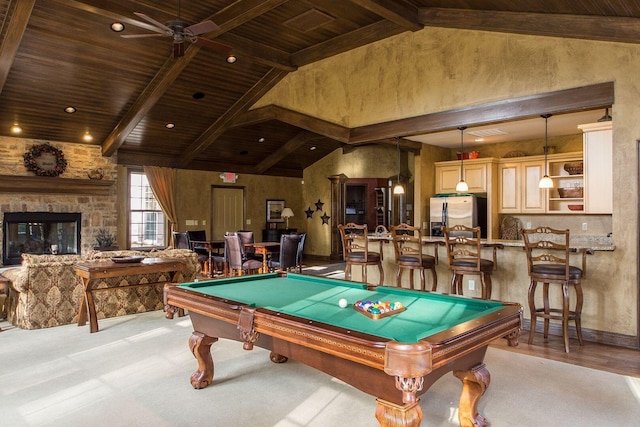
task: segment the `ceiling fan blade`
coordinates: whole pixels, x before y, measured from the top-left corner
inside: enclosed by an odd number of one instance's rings
[[[173,30],[164,24],[142,13],[138,12],[134,12],[135,15],[153,24],[159,28],[155,31],[166,33],[170,35],[174,34],[173,33]]]
[[[193,36],[195,36],[206,33],[218,30],[220,27],[213,22],[209,20],[195,24],[191,25],[185,28],[185,32]]]
[[[121,35],[121,37],[126,38],[141,38],[156,37],[160,37],[167,36],[167,34],[163,34],[165,33],[161,34],[137,34]]]
[[[173,45],[173,58],[175,59],[184,56],[184,50],[185,50],[183,42],[174,42]]]
[[[212,50],[225,53],[229,53],[232,51],[232,47],[215,41],[204,38],[194,37],[191,41],[194,43]]]

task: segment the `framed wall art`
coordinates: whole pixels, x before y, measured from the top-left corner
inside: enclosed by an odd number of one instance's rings
[[[282,212],[285,206],[285,200],[275,200],[271,199],[266,201],[266,219],[267,223],[281,223],[286,221],[282,216]]]

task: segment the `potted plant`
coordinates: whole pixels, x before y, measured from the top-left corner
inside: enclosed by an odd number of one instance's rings
[[[115,235],[106,229],[100,228],[95,236],[96,241],[98,245],[93,249],[104,251],[111,251],[118,250],[118,246],[115,246],[116,239]]]

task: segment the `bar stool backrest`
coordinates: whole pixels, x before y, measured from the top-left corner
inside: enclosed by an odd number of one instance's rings
[[[570,247],[569,243],[570,239],[570,232],[568,229],[564,230],[554,229],[546,226],[542,226],[534,229],[526,229],[522,230],[523,237],[527,256],[528,269],[529,275],[534,274],[555,276],[562,275],[564,280],[569,281],[570,277]]]

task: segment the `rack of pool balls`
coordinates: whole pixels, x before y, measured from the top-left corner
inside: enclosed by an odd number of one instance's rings
[[[405,306],[399,302],[359,300],[354,304],[354,309],[367,316],[375,320],[399,313],[405,310]]]

